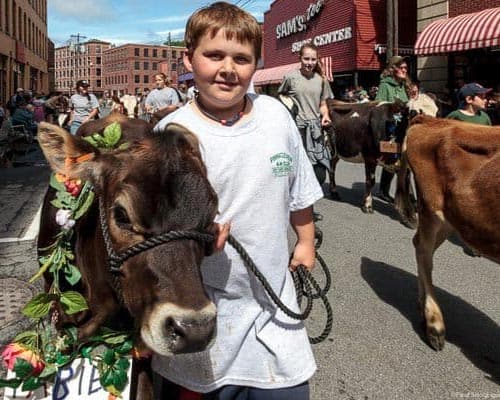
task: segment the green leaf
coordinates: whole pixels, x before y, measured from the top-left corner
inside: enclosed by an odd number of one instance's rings
[[[84,310],[88,309],[87,303],[83,296],[79,293],[75,291],[68,291],[61,293],[60,301],[63,309],[66,314],[71,315]]]
[[[78,328],[74,326],[70,326],[66,328],[65,329],[65,333],[67,334],[67,338],[68,344],[72,344],[71,345],[78,342]]]
[[[16,377],[23,379],[25,378],[32,373],[33,369],[33,367],[27,360],[18,357],[15,362],[13,370],[16,373]]]
[[[57,367],[54,365],[50,364],[46,364],[45,367],[38,377],[41,379],[45,379],[49,378],[53,375],[57,373]]]
[[[22,391],[31,391],[36,389],[42,385],[43,383],[40,379],[39,377],[32,376],[27,379],[24,382],[22,386]]]
[[[36,319],[41,318],[48,315],[51,305],[54,300],[57,300],[57,296],[53,294],[44,293],[40,293],[33,298],[25,305],[21,311],[25,316]]]
[[[56,178],[56,177],[55,173],[52,173],[50,177],[50,186],[54,188],[57,191],[64,191],[66,190],[63,182],[59,182]]]
[[[117,144],[121,137],[121,129],[120,125],[116,122],[113,122],[113,123],[109,125],[105,128],[103,134],[106,148],[114,148],[116,144]]]
[[[14,338],[14,342],[17,343],[23,344],[29,347],[33,347],[36,343],[36,342],[38,335],[36,331],[31,330],[29,331],[25,331],[20,333]]]
[[[66,264],[64,268],[64,272],[65,278],[69,284],[70,283],[73,286],[80,281],[81,277],[81,274],[77,267],[72,264],[68,262]]]
[[[85,214],[92,204],[95,196],[93,191],[88,191],[85,200],[82,205],[78,208],[74,214],[73,219],[78,220],[81,216]]]
[[[94,348],[93,346],[84,346],[80,351],[81,355],[85,358],[89,359],[90,360],[92,356],[92,352]]]
[[[115,349],[115,351],[119,354],[128,354],[133,348],[133,341],[131,340],[127,340],[120,346]]]
[[[122,369],[117,369],[113,368],[111,372],[112,381],[112,385],[116,387],[116,389],[122,391],[125,387],[128,381],[127,371]]]
[[[84,141],[85,140],[95,147],[98,147],[98,143],[94,140],[92,136],[86,136],[88,137],[83,137]]]
[[[64,205],[60,200],[56,199],[53,200],[49,203],[56,208],[58,208],[59,209],[64,207]]]
[[[60,354],[62,353],[57,353],[56,362],[57,366],[61,367],[65,365],[69,362],[73,360],[72,359],[70,355]]]
[[[111,349],[106,349],[102,356],[102,359],[105,364],[109,365],[113,365],[115,361],[115,352]]]
[[[1,379],[0,377],[0,387],[8,387],[14,389],[18,388],[22,382],[22,380],[17,378],[9,379]]]
[[[129,145],[128,141],[123,143],[118,146],[119,151],[120,150],[124,150],[128,149]]]
[[[122,357],[117,361],[116,366],[119,368],[124,370],[128,370],[130,366],[130,362],[128,358]]]

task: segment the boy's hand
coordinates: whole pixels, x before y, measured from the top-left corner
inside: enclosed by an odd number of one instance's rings
[[[289,268],[291,271],[295,271],[299,265],[303,265],[308,271],[312,271],[314,267],[315,259],[315,251],[314,242],[309,243],[299,242],[295,246],[292,258],[290,262]]]
[[[226,242],[229,235],[230,229],[230,223],[226,223],[222,224],[215,223],[216,229],[216,237],[214,243],[214,252],[219,252],[223,250]]]

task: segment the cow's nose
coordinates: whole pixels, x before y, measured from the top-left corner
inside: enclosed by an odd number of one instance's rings
[[[198,352],[204,350],[210,342],[214,334],[215,328],[215,318],[199,320],[168,317],[165,322],[165,337],[169,340],[172,353],[185,353]]]

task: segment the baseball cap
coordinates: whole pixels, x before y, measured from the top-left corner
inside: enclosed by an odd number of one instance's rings
[[[391,57],[388,63],[388,66],[397,66],[402,63],[407,61],[407,58],[402,56],[397,55],[392,57]]]
[[[87,87],[89,86],[89,82],[86,80],[78,80],[76,83],[76,87],[80,87],[79,86],[83,87]]]
[[[477,83],[468,83],[461,87],[459,91],[459,98],[462,100],[469,96],[473,97],[479,94],[484,94],[489,92],[493,90],[490,88],[485,88],[481,85]]]

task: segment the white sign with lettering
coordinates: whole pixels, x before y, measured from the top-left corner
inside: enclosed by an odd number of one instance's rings
[[[109,400],[109,393],[103,389],[99,382],[98,372],[96,368],[89,363],[87,359],[77,359],[70,365],[60,371],[53,386],[42,387],[32,392],[24,392],[19,389],[4,388],[4,400],[72,400],[76,399],[83,400],[87,399],[92,400]],[[128,384],[122,394],[122,400],[130,400],[130,385]],[[12,371],[8,371],[7,380],[14,377]],[[129,383],[131,378],[130,375],[131,368],[129,368]]]

